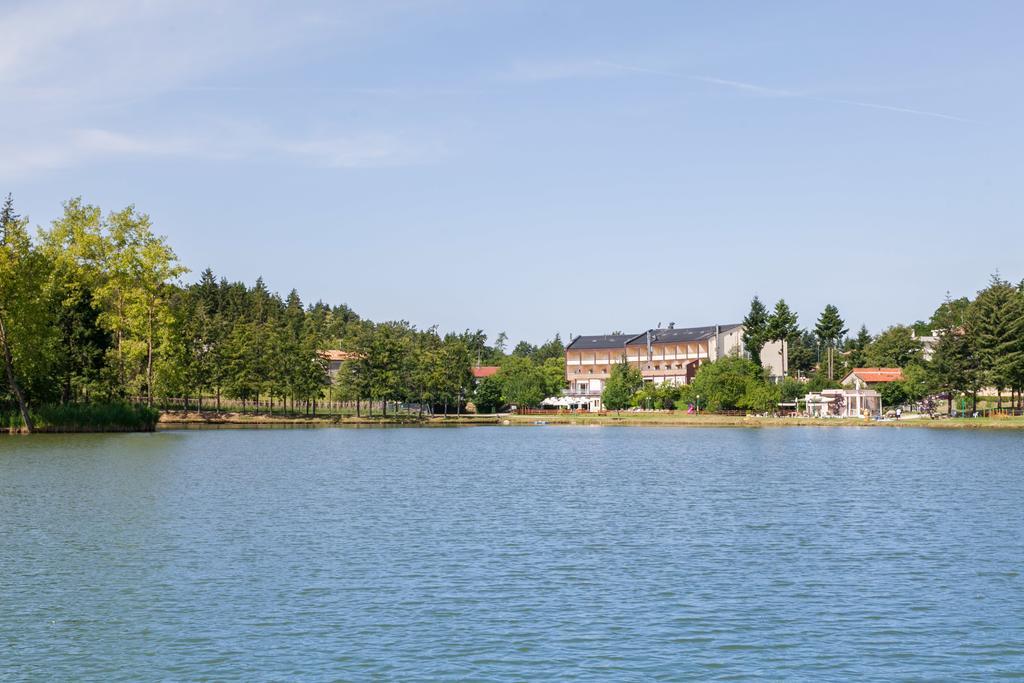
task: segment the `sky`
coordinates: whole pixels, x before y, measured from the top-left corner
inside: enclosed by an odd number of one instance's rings
[[[385,0],[282,3],[256,0],[0,0],[0,193],[12,192],[19,212],[44,227],[60,215],[62,202],[77,196],[108,211],[134,204],[170,242],[194,281],[203,269],[250,284],[260,275],[273,291],[297,289],[305,302],[344,303],[373,320],[401,319],[446,330],[478,329],[539,343],[555,335],[637,332],[671,321],[682,327],[739,322],[755,293],[770,305],[784,297],[809,327],[827,303],[837,304],[852,331],[926,319],[945,296],[973,295],[996,271],[1014,282],[1024,277],[1024,125],[1024,4],[1017,2],[680,2]]]

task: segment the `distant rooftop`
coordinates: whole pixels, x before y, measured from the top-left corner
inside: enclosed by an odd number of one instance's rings
[[[637,336],[634,334],[619,334],[617,335],[608,335],[578,336],[569,343],[566,349],[582,350],[593,349],[622,348],[627,341]]]
[[[726,325],[697,327],[687,328],[666,328],[650,330],[653,342],[666,343],[683,343],[704,340],[713,337],[718,327],[723,333],[740,326],[739,324],[730,324]],[[583,350],[621,348],[628,345],[645,344],[647,331],[637,334],[605,335],[578,336],[568,345],[566,349]]]
[[[480,379],[494,375],[500,370],[500,366],[475,366],[471,368],[472,373],[475,378]]]
[[[651,330],[652,342],[658,343],[675,342],[690,342],[704,340],[714,336],[717,328],[724,332],[740,326],[739,324],[729,324],[727,325],[686,328],[667,328]],[[627,341],[627,345],[645,344],[647,331]]]
[[[853,368],[845,379],[855,376],[865,383],[876,383],[902,381],[904,377],[902,369],[898,368],[877,368]]]
[[[357,357],[356,354],[342,350],[334,349],[330,349],[321,351],[321,356],[330,361],[346,361],[351,360]]]

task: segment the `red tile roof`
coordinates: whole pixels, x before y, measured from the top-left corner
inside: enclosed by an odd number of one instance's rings
[[[476,366],[472,368],[472,373],[475,378],[480,379],[491,376],[498,372],[500,368],[497,366]]]
[[[342,350],[333,349],[331,350],[325,350],[321,351],[321,355],[326,359],[330,361],[345,361],[350,360],[356,357],[356,354]]]
[[[850,374],[855,375],[862,381],[866,383],[879,383],[901,381],[905,379],[901,368],[854,368]]]

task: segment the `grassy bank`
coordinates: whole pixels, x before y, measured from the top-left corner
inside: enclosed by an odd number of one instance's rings
[[[1024,429],[1024,418],[930,419],[905,419],[898,421],[866,421],[859,419],[817,419],[793,417],[780,418],[713,414],[691,415],[683,413],[634,413],[608,414],[496,415],[428,416],[420,418],[414,415],[379,417],[280,415],[258,415],[227,412],[204,412],[164,411],[160,418],[160,427],[190,426],[195,427],[224,425],[247,426],[343,426],[404,425],[437,426],[499,425],[522,426],[541,424],[562,425],[659,426],[707,428],[726,427],[766,428],[771,427],[827,427],[850,426],[882,428],[983,429]]]
[[[33,409],[31,412],[36,431],[44,433],[130,432],[153,431],[159,418],[159,411],[143,406],[124,403],[112,404],[76,404],[43,406]],[[0,431],[15,433],[24,431],[24,424],[20,414],[15,412],[0,414]]]
[[[413,414],[362,416],[329,414],[325,415],[285,414],[258,414],[227,411],[172,411],[162,411],[159,421],[161,427],[172,428],[177,426],[194,427],[227,425],[246,426],[335,426],[412,425],[431,426],[485,424],[499,424],[502,418],[496,415],[428,416],[420,416]]]
[[[926,418],[883,421],[856,419],[785,417],[770,417],[708,414],[690,415],[683,413],[624,413],[618,414],[595,415],[583,414],[540,416],[508,416],[503,419],[511,424],[531,424],[539,421],[549,424],[703,427],[828,427],[851,426],[878,428],[984,429],[1024,429],[1024,417],[953,419],[930,419]]]

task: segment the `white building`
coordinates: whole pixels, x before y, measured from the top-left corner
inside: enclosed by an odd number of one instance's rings
[[[882,406],[881,395],[876,391],[870,389],[854,388],[826,389],[820,392],[808,393],[804,398],[807,414],[811,417],[850,417],[857,418],[881,416]]]

